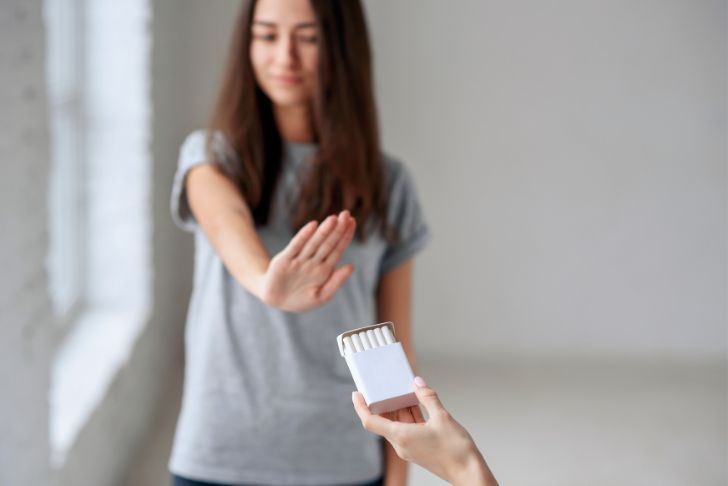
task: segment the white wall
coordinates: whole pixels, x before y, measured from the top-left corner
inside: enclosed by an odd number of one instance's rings
[[[0,156],[2,171],[0,179],[0,220],[3,226],[0,241],[0,485],[42,485],[48,483],[50,476],[48,465],[48,392],[52,321],[52,313],[47,289],[48,281],[43,262],[48,248],[46,205],[47,178],[49,146],[45,122],[47,110],[44,75],[44,44],[41,1],[19,1],[0,2],[0,127]]]
[[[583,355],[636,357],[717,357],[725,354],[726,292],[726,6],[722,0],[651,0],[524,2],[465,0],[444,4],[437,0],[365,0],[375,54],[376,84],[385,149],[403,159],[414,172],[434,236],[433,244],[418,260],[416,271],[415,335],[419,352],[489,356],[536,357]],[[169,23],[170,43],[159,46],[158,77],[170,78],[155,97],[166,100],[158,159],[169,160],[185,132],[206,122],[239,1],[204,2],[158,0],[166,18],[155,22]]]
[[[417,265],[416,340],[420,351],[515,357],[588,355],[651,357],[723,357],[726,347],[726,2],[718,0],[521,1],[467,0],[446,3],[436,0],[367,1],[376,59],[378,97],[385,145],[413,169],[435,239]]]

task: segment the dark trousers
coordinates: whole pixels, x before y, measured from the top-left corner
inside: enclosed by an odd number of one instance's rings
[[[174,475],[172,475],[172,486],[263,486],[265,485],[242,484],[234,484],[236,485],[221,483],[216,483],[193,480]],[[383,486],[383,477],[376,480],[371,482],[340,485],[343,486]]]

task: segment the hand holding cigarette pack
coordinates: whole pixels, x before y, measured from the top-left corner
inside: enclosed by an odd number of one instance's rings
[[[419,404],[413,386],[414,376],[401,343],[396,341],[392,321],[347,331],[338,336],[337,341],[341,355],[345,358],[357,388],[362,394],[372,413],[379,414]]]

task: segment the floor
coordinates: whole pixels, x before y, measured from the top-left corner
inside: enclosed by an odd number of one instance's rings
[[[502,485],[566,486],[571,485],[690,485],[715,486],[728,484],[726,369],[722,364],[621,364],[595,362],[534,364],[469,362],[420,357],[420,372],[437,391],[454,416],[469,429]],[[133,471],[128,486],[155,486],[168,484],[166,463],[178,407],[180,380],[170,388],[169,411],[152,434],[142,461]],[[441,485],[443,481],[418,467],[412,467],[410,484],[418,486]]]

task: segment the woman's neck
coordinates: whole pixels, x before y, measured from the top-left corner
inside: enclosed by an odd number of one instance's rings
[[[313,122],[312,124],[310,107],[305,105],[298,105],[294,106],[274,106],[274,113],[279,132],[282,139],[293,142],[310,143],[314,141]]]

